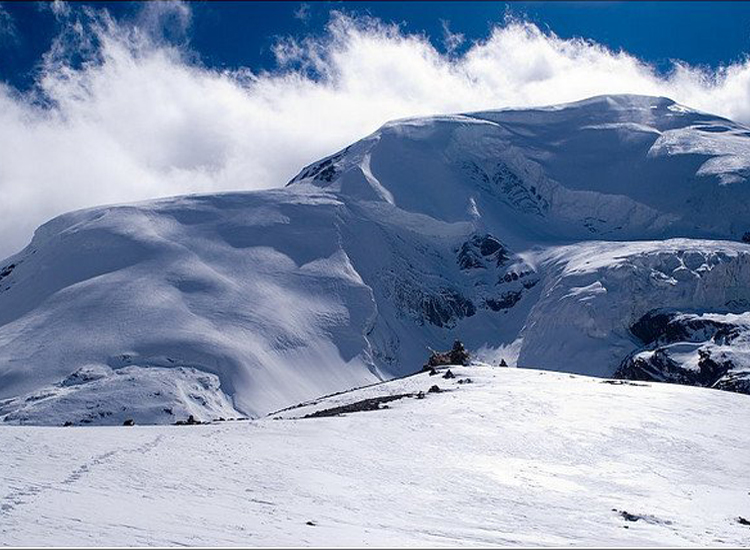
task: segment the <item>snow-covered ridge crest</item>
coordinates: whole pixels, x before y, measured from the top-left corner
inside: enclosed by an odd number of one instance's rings
[[[744,312],[750,303],[750,246],[740,241],[750,229],[750,130],[725,119],[684,108],[665,98],[606,96],[556,107],[496,111],[395,121],[343,150],[303,169],[286,188],[270,191],[187,196],[69,213],[41,226],[28,248],[0,263],[0,401],[0,413],[7,422],[60,424],[92,418],[95,423],[174,422],[167,409],[207,420],[219,416],[256,416],[315,396],[413,372],[421,366],[428,348],[445,348],[457,337],[485,360],[610,377],[643,344],[631,333],[632,325],[653,309],[722,314]],[[64,382],[83,368],[106,374],[71,388]],[[153,389],[145,399],[131,389],[140,380]]]
[[[510,210],[504,215],[524,215],[524,224],[544,234],[573,239],[603,238],[661,238],[665,236],[739,238],[750,228],[750,215],[744,205],[750,196],[748,185],[742,185],[750,172],[750,129],[723,118],[685,108],[668,99],[639,96],[600,96],[589,100],[547,108],[506,110],[393,121],[359,143],[303,169],[291,184],[311,183],[348,196],[369,200],[386,194],[392,203],[410,212],[415,210],[448,219],[462,216],[470,197],[475,199],[483,212]]]

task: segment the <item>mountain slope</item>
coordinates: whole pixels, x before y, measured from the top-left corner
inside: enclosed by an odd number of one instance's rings
[[[1,541],[9,545],[100,546],[409,546],[572,545],[595,546],[746,546],[750,541],[750,527],[740,524],[750,508],[747,486],[750,402],[745,395],[655,383],[627,383],[532,370],[482,367],[450,367],[456,378],[423,374],[339,395],[258,421],[177,427],[168,426],[68,428],[0,427],[0,523]],[[446,391],[389,401],[385,409],[301,419],[307,414],[369,399],[427,390],[434,383]]]
[[[750,227],[748,172],[750,165],[750,130],[724,119],[691,110],[664,98],[605,96],[567,105],[529,110],[510,110],[392,122],[344,150],[306,168],[283,190],[184,197],[73,212],[41,226],[28,248],[0,264],[0,414],[7,422],[53,424],[145,422],[171,423],[189,414],[201,419],[257,415],[319,395],[414,372],[420,368],[428,349],[446,347],[458,336],[483,360],[611,377],[632,354],[647,346],[630,331],[635,323],[654,309],[701,314],[741,314],[750,305],[750,247],[739,240]],[[726,373],[744,372],[744,353],[738,353]]]
[[[375,311],[371,295],[339,247],[333,222],[342,204],[329,195],[296,197],[293,193],[265,193],[177,199],[133,206],[88,210],[60,218],[41,228],[30,246],[12,261],[17,266],[3,283],[0,344],[3,397],[30,391],[63,379],[81,367],[130,368],[140,385],[138,370],[159,367],[166,377],[173,366],[218,376],[222,391],[234,398],[234,405],[245,414],[258,415],[282,402],[298,400],[327,391],[332,386],[349,387],[376,379],[358,355],[366,345],[363,334]],[[100,388],[89,397],[98,403]],[[121,423],[127,412],[111,418]],[[88,391],[88,385],[81,384],[77,391]],[[168,413],[160,421],[174,421]]]
[[[465,221],[468,209],[489,224],[502,218],[504,231],[523,241],[536,240],[690,237],[739,238],[750,229],[750,214],[744,206],[750,194],[746,183],[750,168],[750,129],[710,114],[696,112],[665,98],[637,96],[604,96],[566,105],[526,110],[511,110],[395,121],[338,154],[304,169],[292,182],[308,181],[346,196],[387,201],[406,211],[423,213],[445,221]]]

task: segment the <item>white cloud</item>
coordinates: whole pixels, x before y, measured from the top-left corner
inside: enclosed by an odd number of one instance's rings
[[[67,2],[63,0],[54,0],[50,5],[49,3],[50,8],[54,14],[58,17],[67,17],[70,13],[70,8]]]
[[[284,185],[303,165],[332,152],[369,133],[389,119],[406,116],[567,102],[602,93],[637,93],[669,96],[681,103],[750,123],[750,62],[744,62],[708,72],[679,63],[667,77],[625,52],[614,52],[586,40],[563,40],[526,23],[508,23],[495,29],[486,40],[467,45],[461,53],[444,56],[424,36],[404,34],[399,27],[382,24],[376,20],[334,14],[325,36],[298,41],[286,40],[275,49],[279,68],[272,72],[221,72],[196,64],[193,54],[164,41],[159,20],[186,31],[191,21],[184,4],[172,3],[167,13],[143,13],[139,26],[116,24],[101,12],[83,11],[66,19],[64,30],[46,57],[37,92],[25,96],[0,85],[0,257],[23,247],[35,226],[54,215],[78,207],[193,192],[276,187]],[[85,61],[69,62],[76,51]]]
[[[451,31],[449,21],[441,20],[441,22],[443,33],[443,44],[446,50],[449,54],[455,52],[465,41],[465,37],[463,33],[455,33]]]
[[[308,3],[301,3],[299,7],[294,11],[293,16],[297,19],[305,22],[309,21],[311,14],[311,5]]]
[[[11,44],[15,45],[18,41],[16,25],[10,13],[0,3],[0,46]]]
[[[187,41],[187,33],[192,22],[192,12],[188,4],[179,0],[160,0],[158,1],[145,2],[137,18],[137,25],[139,29],[148,33],[152,39],[158,42],[181,43]]]

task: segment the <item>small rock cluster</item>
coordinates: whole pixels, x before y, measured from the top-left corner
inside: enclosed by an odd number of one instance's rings
[[[469,365],[471,358],[469,353],[465,348],[463,344],[460,340],[455,340],[455,341],[451,350],[446,352],[439,352],[432,350],[427,363],[423,366],[423,370],[429,370],[434,369],[434,367],[446,365]]]

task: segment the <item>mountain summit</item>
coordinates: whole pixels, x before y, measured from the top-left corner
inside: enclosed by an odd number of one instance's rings
[[[457,336],[483,361],[610,377],[614,375],[750,391],[750,276],[750,246],[741,240],[750,229],[750,129],[725,119],[690,109],[668,99],[626,95],[598,97],[560,106],[399,120],[303,170],[282,190],[190,196],[84,210],[60,216],[40,227],[26,249],[0,263],[0,416],[13,423],[170,423],[191,415],[199,419],[259,415],[319,395],[413,372],[423,364],[428,348],[447,348]]]

